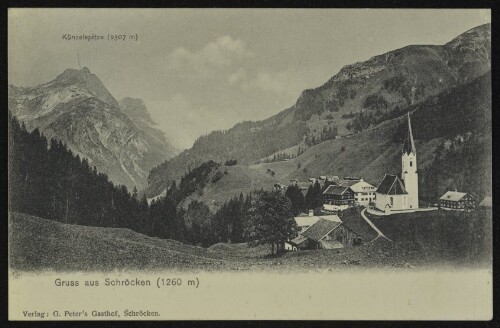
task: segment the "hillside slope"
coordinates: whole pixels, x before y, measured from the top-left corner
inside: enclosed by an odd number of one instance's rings
[[[154,127],[153,123],[137,119],[147,111],[141,101],[126,99],[120,103],[112,96],[96,75],[92,74],[87,67],[81,70],[67,69],[54,80],[44,84],[27,88],[9,85],[9,109],[30,131],[37,128],[47,137],[61,140],[75,153],[82,157],[87,158],[91,165],[106,173],[115,184],[125,184],[130,190],[135,186],[141,188],[145,186],[147,175],[150,169],[159,163],[174,156],[177,152],[167,141],[163,134]],[[124,107],[122,112],[120,105]]]
[[[151,196],[158,194],[173,180],[179,178],[187,169],[210,159],[220,161],[235,159],[242,163],[252,164],[274,153],[300,144],[305,148],[326,140],[359,132],[394,117],[393,112],[402,113],[411,106],[417,105],[442,92],[467,83],[489,71],[491,66],[491,24],[486,24],[467,31],[445,45],[412,45],[376,56],[366,61],[346,66],[322,86],[304,91],[297,101],[295,105],[265,120],[257,122],[243,122],[226,131],[217,131],[198,139],[192,148],[183,152],[171,160],[165,162],[151,170],[148,180],[147,194]],[[331,130],[336,132],[327,134]]]
[[[57,222],[17,213],[10,213],[9,218],[10,264],[13,269],[31,271],[45,270],[66,271],[109,270],[122,269],[132,270],[136,269],[147,270],[163,268],[173,269],[186,268],[194,268],[205,265],[217,266],[226,262],[210,254],[206,249],[181,243],[173,240],[150,237],[122,228],[106,228],[64,224]]]
[[[417,234],[417,242],[397,241],[393,243],[377,243],[334,250],[312,250],[287,253],[279,257],[266,257],[270,250],[268,244],[252,248],[246,244],[215,244],[208,249],[184,244],[171,240],[148,237],[125,229],[91,227],[65,224],[17,213],[9,213],[9,265],[12,270],[33,272],[46,271],[66,272],[70,271],[112,271],[121,270],[129,272],[138,270],[150,272],[154,270],[183,271],[197,272],[211,270],[250,270],[277,270],[283,273],[346,269],[350,270],[362,268],[383,268],[397,271],[418,268],[438,268],[491,267],[491,220],[481,220],[476,222],[472,228],[469,223],[470,218],[464,219],[448,217],[447,221],[454,221],[455,225],[444,224],[434,221],[441,229],[433,232]],[[427,243],[430,237],[436,241],[443,240],[440,236],[449,234],[451,227],[455,232],[449,242]],[[385,229],[398,229],[398,225],[387,222]],[[464,240],[463,235],[467,235],[472,243]],[[476,238],[472,231],[481,233]],[[456,223],[460,223],[460,228],[456,230]],[[461,246],[458,250],[455,245]]]
[[[260,171],[243,165],[238,165],[234,166],[222,166],[216,171],[224,173],[219,175],[220,179],[216,181],[210,181],[207,185],[188,196],[182,201],[181,206],[186,208],[192,200],[200,201],[208,205],[211,211],[215,211],[221,205],[233,197],[237,196],[241,193],[246,194],[254,190],[264,189],[268,191],[278,180],[269,173]],[[215,176],[216,172],[211,175]]]
[[[475,80],[432,97],[425,101],[409,107],[412,117],[412,126],[416,142],[417,154],[420,176],[420,190],[424,197],[433,199],[449,188],[457,188],[474,192],[479,196],[491,195],[491,117],[491,74],[487,73]],[[401,169],[401,150],[406,129],[406,114],[383,122],[354,135],[324,142],[309,148],[297,158],[288,161],[250,165],[251,168],[265,172],[270,169],[276,173],[276,178],[284,184],[293,178],[303,181],[321,175],[359,176],[376,186],[382,179],[385,173],[399,174]],[[425,193],[433,188],[432,194]],[[439,146],[444,149],[438,151]]]

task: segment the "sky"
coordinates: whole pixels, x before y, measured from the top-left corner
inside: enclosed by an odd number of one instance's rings
[[[262,120],[293,105],[303,90],[320,86],[337,73],[343,66],[412,44],[443,44],[471,28],[491,21],[489,10],[469,9],[265,9],[9,9],[8,56],[9,83],[18,86],[34,86],[51,80],[68,68],[78,68],[77,51],[82,65],[97,75],[116,99],[125,97],[140,98],[144,101],[154,120],[173,145],[179,148],[189,148],[199,136],[214,130],[227,129],[239,122],[247,120]],[[64,40],[64,34],[79,35],[103,35],[105,40]],[[108,40],[108,35],[127,35],[126,41]],[[138,35],[137,40],[131,39],[129,35]]]

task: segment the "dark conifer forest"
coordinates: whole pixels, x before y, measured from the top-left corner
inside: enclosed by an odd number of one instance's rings
[[[85,158],[82,159],[67,148],[65,144],[54,139],[49,140],[36,129],[30,132],[9,112],[8,117],[8,152],[9,160],[8,203],[10,211],[24,213],[65,223],[90,226],[126,228],[151,236],[176,240],[206,247],[218,242],[244,242],[245,219],[250,209],[252,195],[240,195],[219,206],[218,211],[213,215],[205,204],[195,201],[190,203],[186,210],[178,205],[183,199],[204,186],[212,170],[221,165],[212,161],[207,162],[188,172],[183,176],[178,186],[173,182],[166,196],[148,203],[145,197],[138,199],[136,188],[131,194],[124,185],[115,186],[108,177],[91,166]]]

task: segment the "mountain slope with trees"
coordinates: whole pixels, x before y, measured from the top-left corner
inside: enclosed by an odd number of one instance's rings
[[[257,122],[243,122],[226,131],[216,131],[199,138],[191,148],[152,169],[149,175],[146,193],[151,197],[159,194],[174,180],[179,178],[188,169],[209,160],[222,161],[232,158],[237,160],[242,164],[253,164],[281,151],[300,145],[302,149],[311,148],[323,143],[335,143],[338,136],[345,136],[358,133],[401,115],[417,105],[443,92],[466,84],[489,71],[491,66],[491,25],[487,24],[471,29],[444,45],[412,45],[376,56],[366,61],[346,66],[322,86],[304,91],[297,101],[295,105],[265,120]],[[290,165],[279,161],[276,167]],[[377,156],[386,150],[381,149]]]
[[[491,195],[492,164],[491,119],[491,72],[465,84],[438,94],[421,103],[411,106],[407,109],[411,114],[412,128],[416,143],[419,171],[421,198],[433,202],[446,190],[460,189],[471,192],[480,198],[486,195]],[[376,186],[382,179],[385,173],[399,174],[401,169],[401,149],[407,127],[406,114],[387,120],[354,135],[321,143],[308,149],[298,157],[289,161],[251,165],[252,168],[263,172],[270,170],[276,173],[276,180],[285,182],[296,178],[302,181],[322,175],[359,176]]]
[[[165,196],[148,204],[146,198],[139,199],[136,187],[131,194],[124,185],[115,186],[105,174],[90,166],[86,159],[73,154],[63,142],[45,137],[37,128],[30,132],[9,112],[8,119],[8,154],[9,158],[8,207],[10,213],[21,213],[73,225],[112,228],[125,228],[148,236],[174,240],[206,247],[221,242],[247,242],[255,238],[260,238],[259,234],[245,234],[252,227],[250,215],[255,207],[267,194],[259,191],[221,200],[213,212],[205,203],[195,200],[187,200],[190,195],[197,193],[208,185],[217,183],[226,175],[220,170],[221,164],[211,161],[205,163],[185,174],[180,180],[179,184],[173,183]],[[284,201],[281,207],[285,216],[292,221],[291,209],[286,197],[282,195],[274,195]],[[235,168],[234,162],[226,162],[230,167]],[[273,235],[273,231],[267,233],[267,238]]]

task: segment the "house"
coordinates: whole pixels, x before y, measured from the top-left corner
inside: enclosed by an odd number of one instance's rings
[[[327,176],[326,175],[325,180],[328,180],[330,182],[335,182],[340,180],[339,176],[333,176],[329,175],[331,176]]]
[[[476,205],[476,201],[473,196],[465,192],[459,192],[456,190],[454,191],[447,191],[444,195],[439,198],[439,208],[445,210],[466,211],[475,209]]]
[[[308,240],[307,248],[312,249],[330,249],[341,248],[354,245],[360,237],[353,231],[344,225],[340,219],[336,220],[332,220],[320,219],[301,234],[302,237],[306,237]]]
[[[339,181],[332,183],[339,186],[349,187],[359,182],[361,180],[346,179],[342,179],[344,180],[337,180]]]
[[[336,215],[328,215],[314,216],[312,209],[308,214],[304,214],[294,217],[295,222],[300,229],[298,236],[290,240],[285,242],[285,250],[294,251],[301,249],[305,249],[309,248],[310,243],[308,238],[301,234],[321,220],[325,220],[335,222],[341,222],[340,218]]]
[[[295,251],[303,249],[307,249],[309,246],[309,239],[304,236],[300,235],[295,238],[289,241],[285,242],[285,250],[290,251]]]
[[[351,205],[339,205],[323,204],[323,209],[324,211],[333,212],[335,213],[343,211],[351,207],[349,206]]]
[[[419,206],[418,183],[417,158],[416,149],[411,126],[410,116],[408,112],[408,124],[407,135],[404,142],[401,159],[402,166],[401,179],[395,175],[386,174],[383,180],[377,188],[375,195],[375,207],[380,210],[386,213],[393,211],[416,210]]]
[[[408,208],[408,194],[406,190],[403,182],[395,175],[391,175],[385,174],[383,181],[379,185],[376,190],[375,201],[375,206],[378,210],[386,212],[391,211],[395,211],[404,210]]]
[[[485,208],[492,208],[492,200],[491,196],[486,196],[479,204],[480,207]]]
[[[303,232],[313,225],[318,221],[321,219],[331,220],[334,221],[338,221],[339,219],[340,218],[336,215],[327,215],[315,216],[313,215],[313,211],[311,210],[308,214],[304,214],[294,217],[294,219],[297,225],[300,229],[299,234]]]
[[[380,236],[377,230],[361,217],[357,211],[351,212],[343,214],[341,219],[338,215],[318,215],[320,216],[304,215],[295,218],[297,225],[301,226],[301,231],[299,235],[291,240],[285,242],[285,250],[294,251],[308,249],[332,249],[360,245],[366,242],[370,243],[378,240]]]
[[[346,186],[330,185],[323,193],[323,200],[324,204],[335,205],[344,205],[353,206],[355,202],[354,199],[354,193],[350,187]]]
[[[357,205],[368,206],[371,201],[372,203],[375,199],[375,192],[377,188],[363,180],[364,179],[361,179],[357,182],[356,182],[350,186],[351,190],[354,192],[354,196],[355,202]]]
[[[303,232],[308,228],[314,224],[319,220],[319,216],[307,215],[301,215],[294,217],[294,219],[297,225],[300,229],[299,234]]]
[[[273,188],[275,189],[273,190],[280,191],[286,191],[287,187],[288,186],[279,183],[275,183]]]
[[[319,183],[323,183],[327,181],[332,182],[340,181],[338,176],[327,175],[323,175],[325,176],[319,176],[318,179],[321,182]]]
[[[486,196],[479,204],[478,208],[480,216],[487,218],[490,220],[491,220],[492,216],[492,197],[490,196]]]

